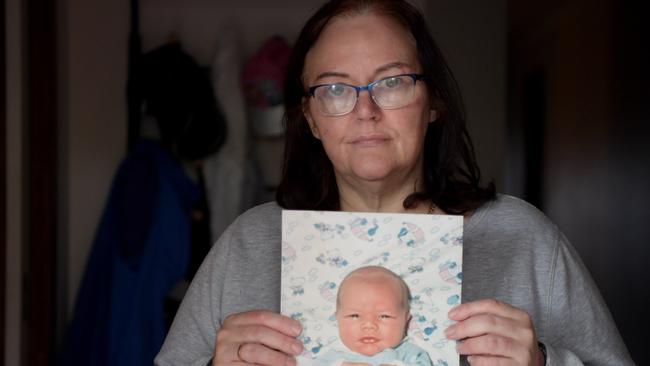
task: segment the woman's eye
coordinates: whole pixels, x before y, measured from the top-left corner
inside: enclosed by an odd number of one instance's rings
[[[333,96],[340,96],[344,94],[345,92],[345,86],[338,84],[333,84],[329,86],[328,87],[328,93]]]
[[[401,82],[401,79],[398,77],[391,77],[393,78],[389,78],[385,79],[384,83],[386,87],[390,88],[394,88],[399,86]]]

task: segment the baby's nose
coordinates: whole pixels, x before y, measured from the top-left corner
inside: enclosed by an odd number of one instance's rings
[[[371,319],[368,319],[362,323],[362,329],[376,329],[377,327],[377,325],[375,321]]]

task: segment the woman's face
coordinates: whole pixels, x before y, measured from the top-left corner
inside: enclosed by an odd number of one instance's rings
[[[314,136],[320,139],[328,156],[332,163],[338,180],[370,182],[385,181],[412,184],[421,175],[422,151],[428,123],[435,120],[436,114],[431,108],[426,85],[418,80],[413,101],[398,109],[381,109],[371,98],[367,91],[361,91],[355,107],[350,113],[340,116],[329,116],[321,112],[315,98],[309,97],[304,111]],[[417,57],[415,42],[406,30],[391,19],[372,14],[336,17],[328,24],[306,57],[303,79],[307,87],[321,84],[340,83],[361,86],[380,79],[395,75],[422,72]]]

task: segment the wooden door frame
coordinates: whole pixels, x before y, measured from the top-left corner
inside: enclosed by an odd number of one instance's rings
[[[54,364],[55,351],[55,328],[57,233],[57,193],[58,159],[57,139],[58,133],[58,111],[57,0],[26,0],[24,9],[25,39],[24,47],[25,61],[25,119],[23,147],[24,160],[23,227],[23,261],[24,275],[22,343],[21,364],[30,366]]]
[[[7,177],[6,172],[6,148],[0,149],[0,362],[4,362],[5,356],[5,341],[6,321],[5,317],[6,301],[6,252],[7,254],[6,207]],[[2,146],[6,147],[7,127],[6,116],[6,92],[7,88],[6,81],[6,24],[5,20],[6,12],[6,3],[4,0],[0,6],[0,71],[0,111],[0,141],[3,141]]]

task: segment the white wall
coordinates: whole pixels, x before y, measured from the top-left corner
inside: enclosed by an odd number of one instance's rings
[[[6,261],[5,293],[6,301],[5,313],[0,315],[5,317],[5,352],[3,364],[8,366],[19,365],[20,357],[21,320],[22,316],[21,310],[22,278],[21,256],[22,248],[21,221],[22,171],[22,121],[23,117],[22,104],[22,61],[21,48],[22,26],[21,21],[22,17],[21,0],[7,0],[5,4],[6,8],[6,68],[5,72],[7,84],[6,86],[7,106],[6,116],[7,128],[6,140],[3,145],[6,150],[6,157],[7,191],[1,193],[6,195],[7,210],[6,221],[7,237],[6,258],[1,259]]]
[[[66,209],[63,220],[65,236],[63,246],[67,254],[67,301],[68,315],[72,312],[77,290],[114,173],[126,150],[126,75],[129,22],[129,10],[127,2],[90,2],[79,0],[68,0],[64,14],[64,89],[62,95],[64,116],[62,122],[67,151],[63,151],[64,182],[67,192],[61,203]],[[141,26],[144,52],[159,45],[173,32],[186,49],[202,64],[210,64],[218,41],[220,29],[226,25],[239,28],[246,54],[252,54],[267,36],[278,33],[290,38],[318,2],[294,1],[288,9],[293,9],[288,13],[270,1],[244,1],[232,4],[223,9],[214,2],[193,0],[181,3],[169,0],[141,1]]]
[[[63,54],[62,59],[61,127],[64,133],[61,137],[63,146],[61,166],[66,170],[62,172],[63,193],[60,204],[65,211],[61,223],[61,229],[65,236],[61,245],[67,253],[66,259],[68,264],[67,289],[68,309],[71,309],[99,219],[105,203],[111,181],[120,159],[124,156],[126,145],[126,54],[128,31],[128,1],[97,1],[67,0],[62,13],[63,22],[61,49]]]
[[[212,62],[220,39],[220,34],[228,27],[227,34],[237,33],[246,58],[252,55],[265,39],[275,34],[282,35],[290,41],[294,40],[302,24],[322,1],[316,0],[284,0],[279,6],[278,2],[262,0],[244,0],[230,3],[226,6],[211,0],[189,0],[182,2],[171,0],[143,0],[141,7],[141,26],[144,51],[163,44],[172,33],[177,36],[186,51],[194,57],[200,64],[208,65]]]
[[[67,194],[62,205],[66,208],[64,223],[68,275],[66,285],[69,312],[72,307],[99,218],[105,203],[112,177],[125,151],[126,137],[126,113],[125,92],[129,9],[126,2],[68,0],[65,6],[65,90],[63,94],[66,149],[62,166],[66,167]],[[503,119],[505,114],[505,1],[490,2],[489,6],[477,0],[472,1],[450,2],[439,0],[424,7],[433,20],[433,32],[447,53],[467,98],[471,132],[477,139],[477,148],[486,176],[500,180],[502,172]],[[210,64],[224,26],[237,29],[242,43],[245,56],[251,55],[264,39],[279,33],[292,41],[309,14],[318,7],[321,1],[284,1],[280,7],[276,2],[257,0],[243,0],[223,6],[211,0],[190,0],[182,2],[170,0],[141,0],[141,26],[144,51],[161,44],[173,33],[181,42],[186,50],[202,64]]]

